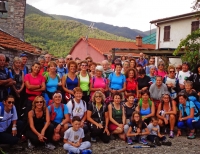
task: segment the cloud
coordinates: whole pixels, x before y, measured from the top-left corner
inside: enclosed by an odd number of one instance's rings
[[[73,17],[87,20],[97,22],[102,22],[119,26],[128,27],[133,29],[146,30],[150,29],[149,21],[157,19],[187,13],[191,11],[190,7],[191,7],[193,0],[47,0],[27,0],[27,3],[30,4],[43,11],[50,14],[54,14],[65,15]]]

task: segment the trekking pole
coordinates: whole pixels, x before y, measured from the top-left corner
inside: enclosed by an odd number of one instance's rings
[[[139,146],[135,145],[137,146],[133,146],[133,148],[155,148],[157,146],[153,145],[141,145],[143,146],[137,145]]]
[[[2,149],[0,146],[0,150],[1,154],[6,154]]]

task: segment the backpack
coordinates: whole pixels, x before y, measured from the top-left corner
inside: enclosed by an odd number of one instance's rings
[[[198,112],[195,116],[194,114],[195,117],[200,116],[200,102],[198,101],[197,101],[196,97],[192,96],[190,96],[189,95],[188,100],[193,102],[198,111]]]
[[[71,99],[72,105],[72,112],[74,110],[75,104],[74,99]],[[83,105],[86,106],[86,103],[83,99],[82,102],[83,100]]]
[[[53,121],[54,121],[55,118],[57,114],[56,113],[54,110],[54,104],[51,104],[50,107],[51,107],[51,111],[50,120]],[[61,107],[63,112],[63,118],[64,116],[64,104],[61,103]]]
[[[142,99],[140,99],[139,102],[139,106],[141,109],[142,105]],[[152,104],[152,102],[149,98],[148,100],[149,105],[151,108]]]
[[[0,114],[0,121],[1,123],[4,116],[4,106],[3,102],[0,102],[1,111]],[[14,112],[13,109],[13,107],[11,110],[12,117]]]
[[[43,75],[46,79],[46,83],[48,83],[50,77],[48,72],[44,73]],[[60,79],[58,75],[56,73],[56,76],[58,80],[59,83],[60,81]]]

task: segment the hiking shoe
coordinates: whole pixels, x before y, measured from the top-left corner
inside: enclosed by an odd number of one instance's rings
[[[110,139],[112,140],[116,140],[116,137],[114,135],[110,135]]]
[[[96,138],[95,137],[91,137],[91,142],[96,142]]]
[[[127,141],[128,145],[132,145],[133,143],[132,139],[130,138],[128,138]]]
[[[53,144],[49,143],[47,144],[45,144],[45,148],[47,149],[54,150],[55,148],[55,146]]]
[[[196,138],[195,133],[190,133],[189,136],[186,137],[189,139],[195,139]]]
[[[147,145],[148,143],[145,138],[141,138],[140,141],[141,144]]]
[[[167,142],[162,142],[162,145],[169,146],[171,146],[173,144],[169,141],[165,141]]]
[[[81,153],[82,154],[92,154],[92,150],[88,149],[84,149],[86,150],[82,150]]]
[[[156,146],[161,146],[161,144],[158,137],[155,137],[154,140],[154,144],[158,145]]]
[[[174,132],[172,131],[170,131],[169,138],[174,138]]]
[[[29,139],[28,140],[28,148],[31,149],[35,148],[35,146],[31,143]]]

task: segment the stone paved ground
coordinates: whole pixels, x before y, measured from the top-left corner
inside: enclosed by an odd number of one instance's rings
[[[167,154],[190,154],[194,153],[196,154],[200,154],[200,137],[199,135],[196,139],[190,140],[189,140],[184,136],[180,137],[176,137],[173,139],[171,139],[172,143],[171,147],[164,146],[153,148],[147,148],[135,149],[131,147],[133,146],[129,146],[124,142],[120,140],[113,140],[108,144],[104,144],[101,142],[93,143],[91,149],[93,150],[93,154],[131,154],[135,153],[140,154],[158,154],[162,153]],[[4,148],[4,151],[8,154],[66,154],[66,153],[62,148],[62,146],[58,146],[56,150],[51,151],[41,147],[33,150],[30,150],[26,148],[23,151],[11,150],[7,148]],[[134,144],[137,145],[141,145],[139,144]]]

